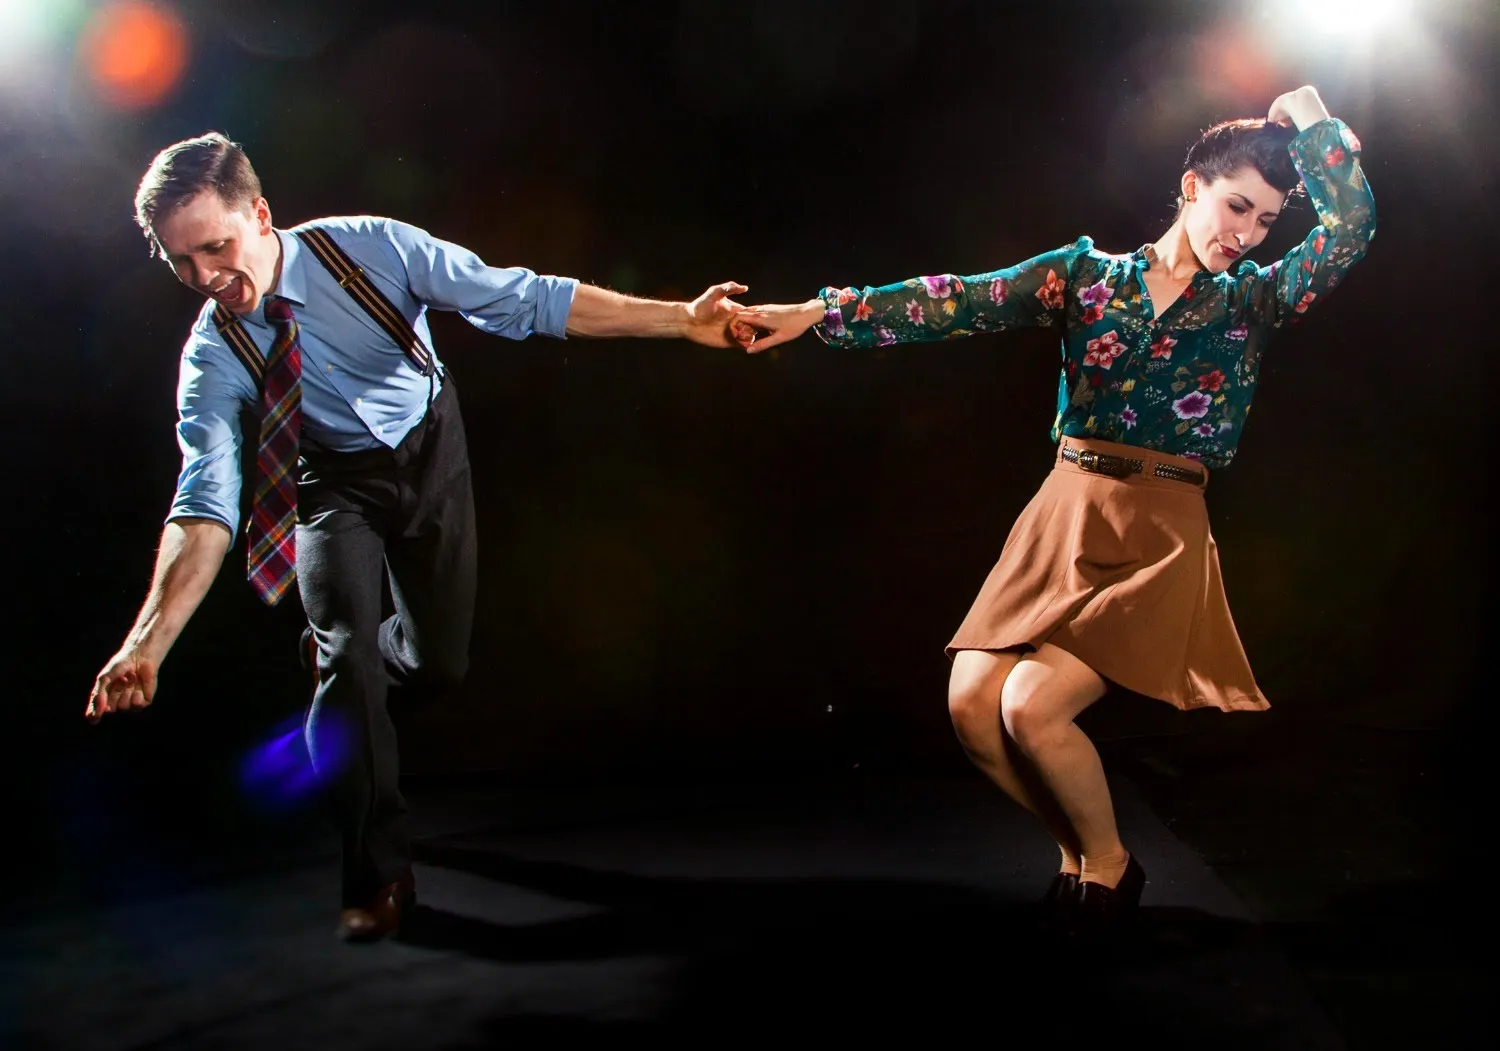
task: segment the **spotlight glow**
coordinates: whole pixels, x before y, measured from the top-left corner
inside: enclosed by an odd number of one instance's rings
[[[14,62],[38,59],[72,33],[80,19],[83,0],[0,0],[0,70],[9,69]]]
[[[0,0],[0,37],[7,55],[28,52],[40,44],[47,38],[48,20],[45,0]]]
[[[1284,5],[1288,16],[1325,35],[1352,38],[1366,37],[1395,31],[1408,20],[1411,13],[1411,0],[1292,0]]]
[[[81,52],[92,79],[106,100],[124,108],[134,109],[150,106],[162,100],[176,85],[186,65],[188,54],[188,38],[183,24],[166,7],[143,0],[119,0],[101,7],[91,20],[83,36]]]

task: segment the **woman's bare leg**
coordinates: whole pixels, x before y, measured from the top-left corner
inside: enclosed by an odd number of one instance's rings
[[[1034,652],[1021,657],[1005,678],[1001,695],[1001,718],[1006,731],[1044,783],[1078,837],[1082,858],[1082,880],[1115,888],[1123,874],[1129,857],[1119,838],[1110,792],[1097,750],[1073,719],[1105,694],[1106,682],[1076,656],[1047,643]]]
[[[1076,832],[1031,765],[1005,731],[1001,719],[1001,696],[1008,677],[1021,659],[1022,653],[963,650],[955,654],[949,680],[949,713],[960,742],[972,762],[1005,793],[1039,818],[1059,845],[1062,871],[1076,875],[1082,872],[1081,844]]]

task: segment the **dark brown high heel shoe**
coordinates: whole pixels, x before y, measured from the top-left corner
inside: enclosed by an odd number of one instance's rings
[[[1052,879],[1039,903],[1042,926],[1049,931],[1065,932],[1071,927],[1080,885],[1078,875],[1073,873],[1059,872]]]
[[[1142,892],[1147,880],[1143,867],[1132,853],[1128,859],[1126,870],[1118,884],[1113,888],[1091,881],[1080,881],[1073,919],[1074,935],[1083,940],[1094,940],[1108,937],[1126,925],[1137,913]]]

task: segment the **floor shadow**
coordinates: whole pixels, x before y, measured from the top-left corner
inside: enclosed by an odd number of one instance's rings
[[[1486,1024],[1492,1010],[1495,965],[1479,947],[1491,944],[1495,920],[1487,908],[1469,909],[1470,890],[1454,880],[1413,880],[1353,888],[1324,905],[1315,919],[1266,924],[1265,933],[1309,981],[1313,994],[1356,1047],[1462,1046],[1478,1025]],[[1350,990],[1365,990],[1365,996],[1350,996]]]
[[[596,959],[610,956],[700,954],[749,939],[785,941],[789,946],[810,937],[844,942],[873,939],[902,942],[937,931],[952,936],[951,922],[961,915],[966,925],[1001,930],[1026,952],[1047,953],[1061,948],[1040,930],[1035,909],[961,887],[896,880],[844,879],[708,879],[688,877],[650,877],[571,864],[527,859],[489,848],[428,843],[417,846],[415,860],[604,909],[588,916],[524,926],[502,925],[420,905],[404,927],[403,940],[433,948],[452,949],[507,962]]]
[[[1453,880],[1417,880],[1354,887],[1323,905],[1316,920],[1268,924],[1267,931],[1295,958],[1317,966],[1406,966],[1427,961],[1468,959],[1464,944],[1485,943],[1492,936],[1495,920],[1490,910],[1465,908],[1473,889]]]
[[[1070,1041],[1140,1035],[1157,1048],[1182,1046],[1335,1048],[1343,1046],[1284,967],[1278,967],[1258,927],[1189,909],[1144,909],[1136,926],[1106,951],[1083,953],[1041,929],[1034,904],[960,886],[920,881],[837,878],[772,879],[652,877],[520,857],[489,847],[428,841],[418,848],[418,861],[600,907],[588,916],[524,925],[500,924],[422,905],[401,935],[407,943],[515,964],[647,957],[670,960],[675,972],[670,998],[650,1026],[701,1033],[730,1026],[736,1036],[816,1029],[878,1036],[894,1025],[978,1026],[997,1035],[1018,1016],[1038,1023],[1066,1019]],[[560,1014],[495,1017],[486,1023],[489,1037],[590,1028],[641,1028],[640,1021],[616,1022]]]

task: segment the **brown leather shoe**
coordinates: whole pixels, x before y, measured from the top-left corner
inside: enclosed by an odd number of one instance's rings
[[[337,933],[342,940],[350,942],[372,942],[381,940],[397,932],[404,914],[414,907],[416,900],[413,877],[408,875],[381,888],[363,907],[346,908],[341,911]]]

